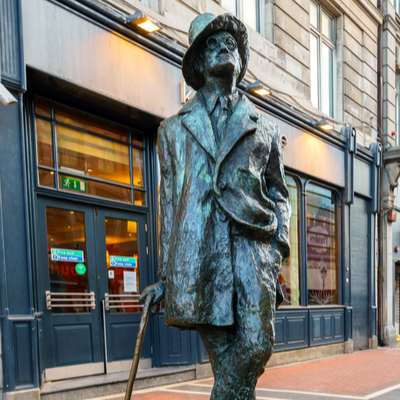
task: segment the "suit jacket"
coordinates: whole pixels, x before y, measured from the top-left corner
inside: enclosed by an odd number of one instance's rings
[[[284,179],[281,140],[279,130],[275,123],[260,115],[252,103],[242,94],[235,110],[228,120],[225,136],[218,150],[209,115],[200,96],[196,94],[177,114],[162,122],[158,134],[159,155],[161,168],[160,203],[160,223],[161,235],[159,277],[166,281],[164,318],[166,324],[185,329],[193,329],[199,324],[209,324],[219,326],[233,325],[234,321],[233,298],[234,292],[231,253],[231,235],[241,235],[261,254],[266,253],[266,246],[278,249],[284,258],[290,253],[289,237],[290,205],[288,192]],[[268,260],[264,258],[259,268],[269,268]]]

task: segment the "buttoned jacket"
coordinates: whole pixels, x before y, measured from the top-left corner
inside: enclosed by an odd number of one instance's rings
[[[284,179],[281,139],[279,130],[275,123],[260,115],[250,101],[242,93],[234,112],[228,119],[225,135],[219,148],[216,143],[209,115],[201,97],[197,93],[178,113],[162,122],[158,132],[158,147],[161,170],[160,197],[160,225],[161,235],[159,277],[166,281],[164,318],[166,324],[176,326],[182,329],[194,329],[199,323],[220,326],[232,325],[234,321],[233,299],[234,295],[231,240],[233,235],[243,236],[259,255],[265,254],[267,249],[276,248],[284,258],[290,253],[289,236],[290,205],[288,192]],[[260,268],[269,268],[269,261],[262,255]]]

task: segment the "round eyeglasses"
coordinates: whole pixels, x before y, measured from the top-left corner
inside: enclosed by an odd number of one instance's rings
[[[222,42],[224,43],[226,47],[230,50],[234,50],[237,46],[237,44],[234,38],[232,37],[226,37],[219,39],[215,37],[209,37],[206,41],[206,43],[207,47],[211,50],[215,50],[220,44]]]

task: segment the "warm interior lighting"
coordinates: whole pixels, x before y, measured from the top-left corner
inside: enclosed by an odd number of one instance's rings
[[[313,127],[324,130],[325,131],[330,131],[334,129],[334,126],[326,120],[324,119],[323,119],[319,121],[314,121],[312,124]]]
[[[161,29],[160,23],[157,21],[151,18],[145,14],[141,11],[137,10],[134,14],[126,16],[125,19],[125,23],[137,26],[143,30],[149,33],[151,33],[157,31]]]

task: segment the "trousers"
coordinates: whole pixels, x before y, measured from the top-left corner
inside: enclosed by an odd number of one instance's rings
[[[232,259],[234,294],[233,303],[235,320],[233,325],[222,327],[207,325],[199,325],[197,328],[209,357],[215,380],[210,400],[256,400],[255,389],[258,379],[264,371],[265,366],[272,353],[275,337],[274,326],[277,276],[281,265],[281,257],[278,253],[260,252],[256,243],[239,236],[232,238]]]

